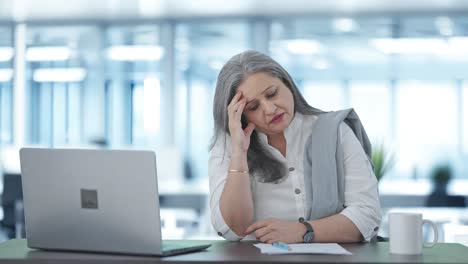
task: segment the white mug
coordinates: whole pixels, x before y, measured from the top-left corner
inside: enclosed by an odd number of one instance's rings
[[[395,254],[403,254],[414,255],[422,253],[422,247],[432,247],[438,242],[438,230],[435,224],[428,220],[422,219],[422,214],[416,213],[389,213],[389,231],[390,253]],[[432,226],[434,233],[434,242],[424,242],[422,234],[422,226],[427,223]]]

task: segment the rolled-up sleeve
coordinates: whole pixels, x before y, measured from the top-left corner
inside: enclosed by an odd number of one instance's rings
[[[230,161],[230,157],[228,157],[223,149],[220,150],[216,145],[210,152],[209,163],[209,173],[210,195],[210,205],[212,226],[218,234],[218,235],[223,236],[226,240],[235,241],[241,240],[244,237],[239,237],[235,232],[231,230],[224,220],[220,210],[220,201],[221,195],[223,191],[227,176],[227,173]]]
[[[343,148],[344,160],[345,184],[345,209],[340,213],[350,219],[357,227],[366,241],[369,241],[377,235],[381,219],[381,214],[378,190],[378,183],[373,171],[370,163],[360,143],[348,125],[342,124],[340,129],[341,135],[340,137]]]

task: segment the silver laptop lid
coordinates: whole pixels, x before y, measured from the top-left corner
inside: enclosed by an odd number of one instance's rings
[[[26,233],[29,247],[34,248],[126,253],[135,254],[161,254],[161,234],[155,153],[150,151],[117,150],[58,149],[22,148],[20,152],[20,156],[25,213]]]

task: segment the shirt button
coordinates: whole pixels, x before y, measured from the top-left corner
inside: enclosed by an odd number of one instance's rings
[[[301,217],[297,220],[301,223],[305,221],[306,220],[302,217]]]
[[[301,192],[301,190],[297,188],[295,190],[295,194],[300,194]]]
[[[216,233],[219,235],[217,236],[222,236],[222,233],[220,232]]]
[[[290,171],[294,171],[296,169],[294,167],[290,167],[289,170]]]

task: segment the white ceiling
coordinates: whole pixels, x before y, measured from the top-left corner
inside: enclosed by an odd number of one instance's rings
[[[0,21],[27,21],[80,20],[111,20],[167,18],[211,17],[240,16],[289,15],[296,14],[338,14],[377,13],[424,12],[444,13],[449,12],[468,12],[468,0],[64,0],[0,0]]]

